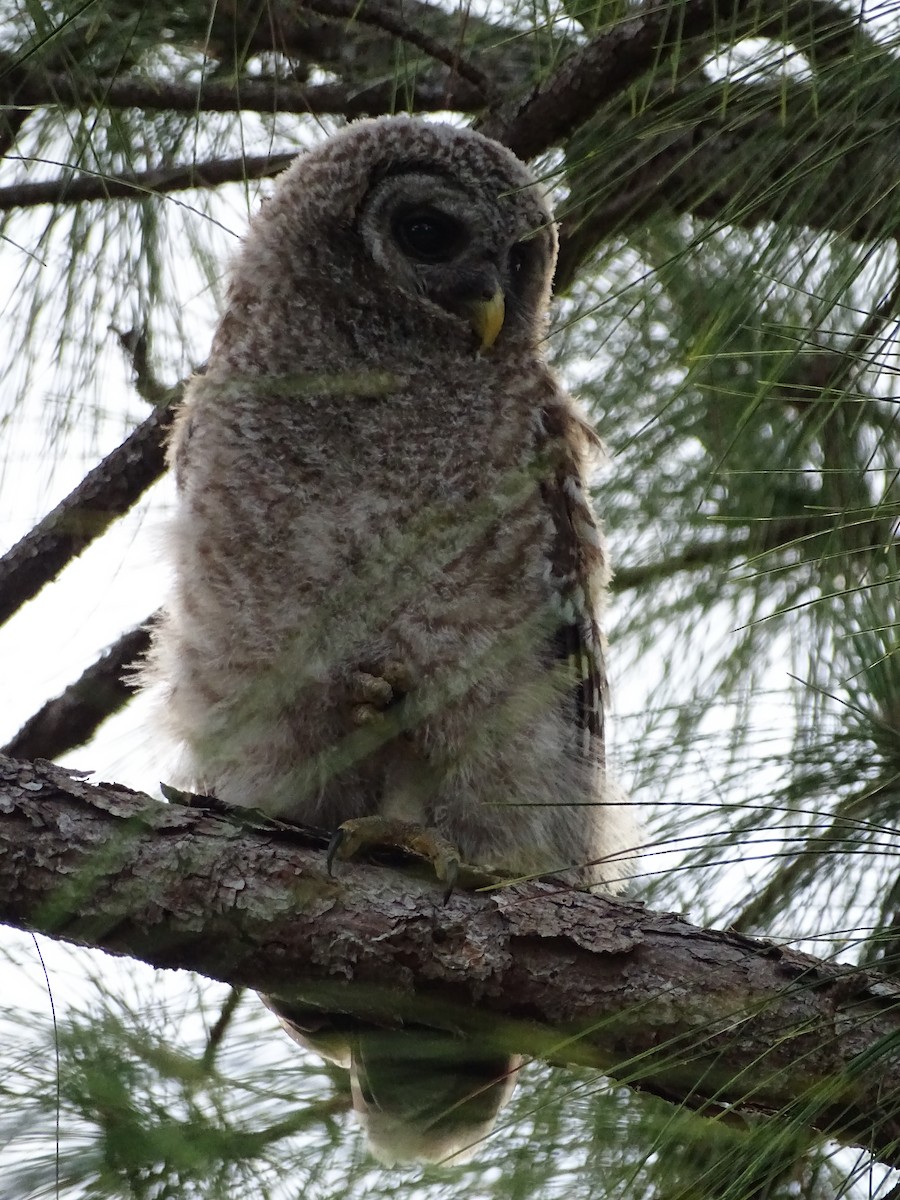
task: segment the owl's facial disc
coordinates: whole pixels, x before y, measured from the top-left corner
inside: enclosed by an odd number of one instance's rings
[[[438,174],[413,170],[386,177],[370,192],[361,215],[360,230],[369,255],[389,277],[393,286],[426,300],[463,321],[474,331],[480,353],[488,350],[509,323],[526,333],[533,327],[541,302],[540,287],[549,254],[547,229],[532,233],[541,216],[540,209],[533,213],[521,197],[499,197],[465,189]]]

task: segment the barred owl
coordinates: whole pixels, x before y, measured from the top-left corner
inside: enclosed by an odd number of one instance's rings
[[[587,496],[585,473],[596,439],[542,360],[556,237],[549,209],[527,169],[505,148],[471,131],[408,117],[356,122],[295,161],[257,215],[232,271],[227,303],[205,371],[192,383],[170,447],[180,500],[170,539],[176,582],[147,670],[167,691],[159,716],[184,749],[184,784],[223,800],[328,829],[362,818],[392,818],[430,829],[457,848],[462,861],[513,876],[556,872],[582,886],[618,888],[633,832],[604,764],[605,669],[601,619],[608,573],[604,545]],[[519,1066],[504,1053],[460,1043],[451,1033],[404,1030],[384,1041],[351,1020],[303,1006],[272,1003],[292,1032],[351,1068],[354,1102],[381,1158],[452,1156],[490,1127]]]

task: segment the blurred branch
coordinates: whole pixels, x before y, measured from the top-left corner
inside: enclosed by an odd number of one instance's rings
[[[836,399],[844,389],[854,386],[855,379],[876,362],[888,336],[889,327],[895,322],[900,312],[900,272],[893,286],[869,313],[848,344],[843,347],[830,347],[824,358],[824,371],[821,354],[814,356],[811,365],[817,368],[809,380],[809,385],[819,396],[830,391]]]
[[[14,926],[140,959],[158,968],[191,969],[226,982],[391,1024],[405,1019],[475,1035],[489,1028],[494,1041],[556,1062],[587,1063],[632,1086],[691,1103],[711,1118],[733,1108],[766,1114],[861,1145],[892,1165],[900,1163],[899,1092],[900,990],[883,978],[728,932],[698,929],[680,918],[553,884],[516,884],[482,893],[457,891],[445,907],[437,883],[359,863],[342,864],[337,879],[327,875],[324,852],[307,833],[248,810],[225,814],[158,802],[115,785],[92,786],[53,765],[1,759],[0,774],[0,919]]]
[[[613,593],[657,583],[681,573],[699,570],[711,565],[723,566],[750,556],[770,555],[793,547],[799,542],[830,534],[834,519],[827,513],[811,512],[807,515],[755,522],[748,533],[736,529],[734,536],[695,542],[684,546],[679,553],[646,563],[616,567],[611,583]],[[763,570],[771,571],[774,564],[767,558]]]
[[[490,78],[460,55],[460,49],[447,46],[426,31],[424,27],[411,21],[406,9],[387,0],[303,0],[303,6],[324,16],[342,18],[355,23],[372,26],[423,51],[427,55],[445,66],[475,87],[485,103],[493,93],[494,86]]]
[[[67,176],[59,179],[0,187],[0,211],[46,204],[104,201],[117,198],[144,199],[148,193],[157,194],[195,188],[212,188],[225,183],[270,177],[284,169],[295,157],[294,153],[254,156],[244,156],[122,174],[117,176],[93,174],[82,177]]]
[[[562,233],[555,285],[560,292],[570,286],[582,265],[602,243],[645,223],[656,214],[685,213],[739,227],[755,228],[766,221],[833,233],[853,239],[893,238],[900,224],[900,150],[895,119],[845,110],[839,98],[803,85],[776,86],[705,83],[680,85],[676,90],[653,98],[640,113],[605,111],[587,123],[566,148],[568,197],[561,214]]]
[[[210,1072],[223,1039],[231,1023],[238,1006],[244,994],[244,988],[232,987],[227,996],[218,1017],[209,1032],[202,1059],[202,1066],[205,1071]]]
[[[866,29],[864,19],[827,0],[798,0],[785,6],[777,0],[764,4],[742,0],[699,0],[640,8],[629,20],[604,29],[586,48],[555,30],[541,30],[543,61],[563,61],[561,67],[523,99],[535,75],[535,50],[525,30],[467,13],[462,15],[419,0],[404,0],[402,7],[388,0],[308,0],[306,4],[217,5],[210,30],[185,26],[185,14],[174,20],[174,36],[190,42],[202,36],[210,53],[241,78],[227,84],[209,76],[196,83],[128,76],[128,64],[118,62],[116,75],[102,76],[88,69],[75,70],[61,54],[0,56],[0,72],[6,91],[7,119],[23,120],[30,107],[70,106],[109,109],[128,107],[175,111],[339,113],[348,116],[393,112],[401,95],[404,107],[421,111],[481,109],[499,89],[519,98],[487,121],[494,134],[518,144],[524,124],[541,143],[531,154],[555,142],[649,71],[655,72],[668,56],[678,63],[692,38],[715,44],[753,34],[792,43],[806,54],[812,67],[845,59],[865,63],[870,74],[883,66],[900,72],[900,64]],[[263,79],[243,76],[243,61],[231,62],[238,45],[244,53],[276,53],[332,71],[341,81],[308,85],[293,78]],[[413,46],[441,67],[415,62],[408,81],[397,75],[396,42]],[[552,134],[540,122],[547,113],[560,125]]]
[[[122,708],[137,690],[136,685],[122,679],[125,668],[145,654],[149,647],[152,617],[147,622],[124,634],[72,684],[59,696],[49,701],[25,723],[15,736],[2,748],[2,752],[18,758],[55,758],[87,742],[106,719]]]
[[[556,280],[557,290],[565,290],[600,243],[643,223],[658,212],[681,212],[750,228],[768,220],[860,239],[893,237],[900,223],[900,141],[895,120],[848,111],[806,85],[776,87],[698,82],[653,96],[637,116],[619,107],[599,113],[567,148],[569,198],[562,213],[563,231]],[[0,211],[45,204],[126,199],[267,177],[278,174],[294,158],[293,152],[217,159],[114,175],[73,176],[0,187]],[[397,97],[395,82],[356,92],[340,84],[301,90],[316,102],[310,112],[336,111],[348,116],[393,111]],[[441,83],[423,84],[408,98],[412,107],[434,112],[453,101],[469,112],[476,98],[467,86],[447,94]],[[124,102],[134,86],[134,97],[160,104],[157,88],[124,81],[120,98]],[[543,126],[530,151],[543,153],[554,145],[548,128]],[[245,94],[228,86],[215,98],[223,103]],[[181,89],[177,103],[188,108],[192,89]],[[270,99],[275,95],[269,82],[263,86]]]
[[[492,84],[505,77],[509,63],[524,64],[533,58],[533,50],[521,26],[477,16],[466,8],[462,12],[419,0],[402,0],[402,5],[381,0],[358,3],[353,0],[303,4],[288,0],[221,0],[209,25],[194,30],[203,37],[209,53],[231,68],[240,65],[240,57],[249,54],[274,54],[289,59],[297,70],[306,71],[314,64],[342,77],[345,81],[365,82],[380,74],[393,75],[397,67],[397,40],[426,55],[415,63],[417,71],[435,61],[446,61],[455,71],[460,51],[450,48],[465,45],[468,61],[477,53],[480,64],[475,76],[488,73]],[[549,33],[543,32],[543,41],[550,41]],[[237,64],[234,48],[239,47]]]
[[[815,67],[817,56],[824,61],[853,56],[875,77],[876,63],[884,64],[892,77],[882,80],[889,94],[900,80],[900,62],[865,32],[862,21],[835,4],[801,0],[786,7],[781,0],[672,0],[662,4],[644,4],[567,57],[559,68],[538,84],[526,98],[518,98],[487,118],[481,130],[503,142],[525,160],[571,135],[602,107],[649,75],[655,88],[668,82],[672,89],[687,66],[692,67],[698,53],[753,36],[763,36],[802,47]]]
[[[62,74],[35,74],[19,89],[19,96],[31,106],[117,109],[136,108],[150,111],[302,113],[354,117],[394,113],[401,92],[405,103],[417,111],[476,110],[484,102],[476,87],[448,71],[431,80],[417,79],[405,87],[395,77],[369,83],[341,82],[308,85],[289,79],[243,79],[236,83],[224,83],[211,79],[189,84],[163,79],[153,80],[125,77],[85,79]]]
[[[30,113],[30,108],[16,103],[19,96],[21,75],[12,76],[8,72],[2,79],[0,95],[1,100],[0,105],[0,158],[7,155],[17,140],[19,132]]]
[[[722,565],[741,557],[758,547],[758,539],[743,535],[737,538],[700,542],[684,547],[681,552],[670,557],[632,566],[623,566],[616,568],[611,583],[611,591],[615,593],[657,582],[685,571],[699,570],[712,564]]]
[[[900,62],[880,43],[867,32],[867,18],[856,7],[846,8],[831,0],[793,0],[786,4],[779,0],[767,0],[759,5],[752,30],[754,35],[792,44],[807,56],[813,69],[825,63],[844,59],[867,63],[870,69],[881,60],[886,60],[896,69],[900,69]]]
[[[486,97],[498,91],[498,80],[506,95],[519,95],[499,122],[518,112],[536,101],[536,93],[523,102],[521,96],[534,55],[532,32],[465,11],[460,13],[418,0],[404,0],[402,8],[384,0],[313,0],[301,5],[270,0],[265,6],[229,2],[218,5],[212,25],[213,42],[220,41],[219,55],[227,60],[229,46],[240,42],[247,52],[272,52],[315,63],[351,79],[363,78],[384,67],[392,38],[413,45],[473,83]],[[678,62],[691,40],[709,46],[754,35],[792,44],[805,54],[813,71],[822,64],[843,60],[866,62],[870,70],[897,62],[867,30],[867,21],[830,0],[762,0],[673,0],[661,6],[651,2],[632,10],[631,18],[604,29],[588,47],[580,47],[575,39],[549,26],[540,30],[543,62],[566,60],[557,75],[536,89],[542,100],[531,116],[565,119],[557,104],[571,101],[570,78],[608,98],[669,59]],[[389,35],[380,46],[377,34],[364,35],[365,26]],[[458,49],[465,42],[468,63],[460,63]],[[540,119],[534,119],[533,129],[540,131]],[[471,61],[477,52],[479,67]]]
[[[182,389],[180,385],[170,389],[169,405],[157,409],[118,447],[99,463],[65,499],[0,559],[0,625],[4,622],[108,528],[115,519],[127,512],[145,490],[160,477],[165,467],[164,437],[174,417],[175,403],[180,397]]]
[[[517,99],[484,121],[482,132],[507,144],[518,156],[527,159],[571,135],[599,109],[651,71],[658,76],[663,73],[667,59],[683,55],[688,41],[701,37],[712,43],[737,32],[736,23],[758,11],[758,0],[671,0],[661,5],[643,6],[566,58],[560,67],[535,87],[526,99]]]

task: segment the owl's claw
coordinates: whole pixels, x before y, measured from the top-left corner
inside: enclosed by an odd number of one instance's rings
[[[390,660],[383,665],[380,671],[380,677],[388,682],[396,699],[400,699],[412,690],[414,681],[412,672],[404,663],[397,660]]]
[[[353,673],[350,680],[350,698],[353,705],[352,720],[358,726],[371,725],[382,720],[387,709],[406,695],[411,685],[411,674],[405,666],[398,662],[388,662],[375,673],[361,669]]]
[[[445,886],[442,898],[442,905],[447,904],[456,886],[460,873],[460,864],[458,858],[452,858],[446,861],[445,866],[446,871]],[[441,878],[440,873],[435,865],[436,874]]]
[[[344,840],[345,835],[342,827],[339,827],[332,836],[328,845],[326,861],[327,873],[331,877],[333,874],[333,868],[334,860],[337,855]]]
[[[435,830],[413,823],[380,816],[369,816],[346,821],[336,830],[327,849],[327,871],[331,875],[335,859],[348,860],[364,848],[373,847],[395,848],[430,861],[439,880],[446,884],[442,903],[448,901],[460,877],[460,862],[458,850],[449,840]]]

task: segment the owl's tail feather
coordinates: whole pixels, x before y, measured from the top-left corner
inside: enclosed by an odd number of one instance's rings
[[[366,1129],[370,1153],[385,1165],[418,1161],[448,1165],[468,1161],[478,1150],[513,1092],[523,1058],[453,1033],[416,1026],[388,1029],[368,1025],[344,1014],[329,1014],[300,1002],[287,1003],[263,997],[294,1040],[349,1071],[353,1104],[361,1125]]]
[[[367,1132],[370,1151],[385,1165],[413,1161],[448,1164],[466,1162],[478,1152],[515,1087],[522,1059],[447,1032],[406,1028],[402,1030],[361,1030],[353,1046],[351,1080],[354,1107]]]

